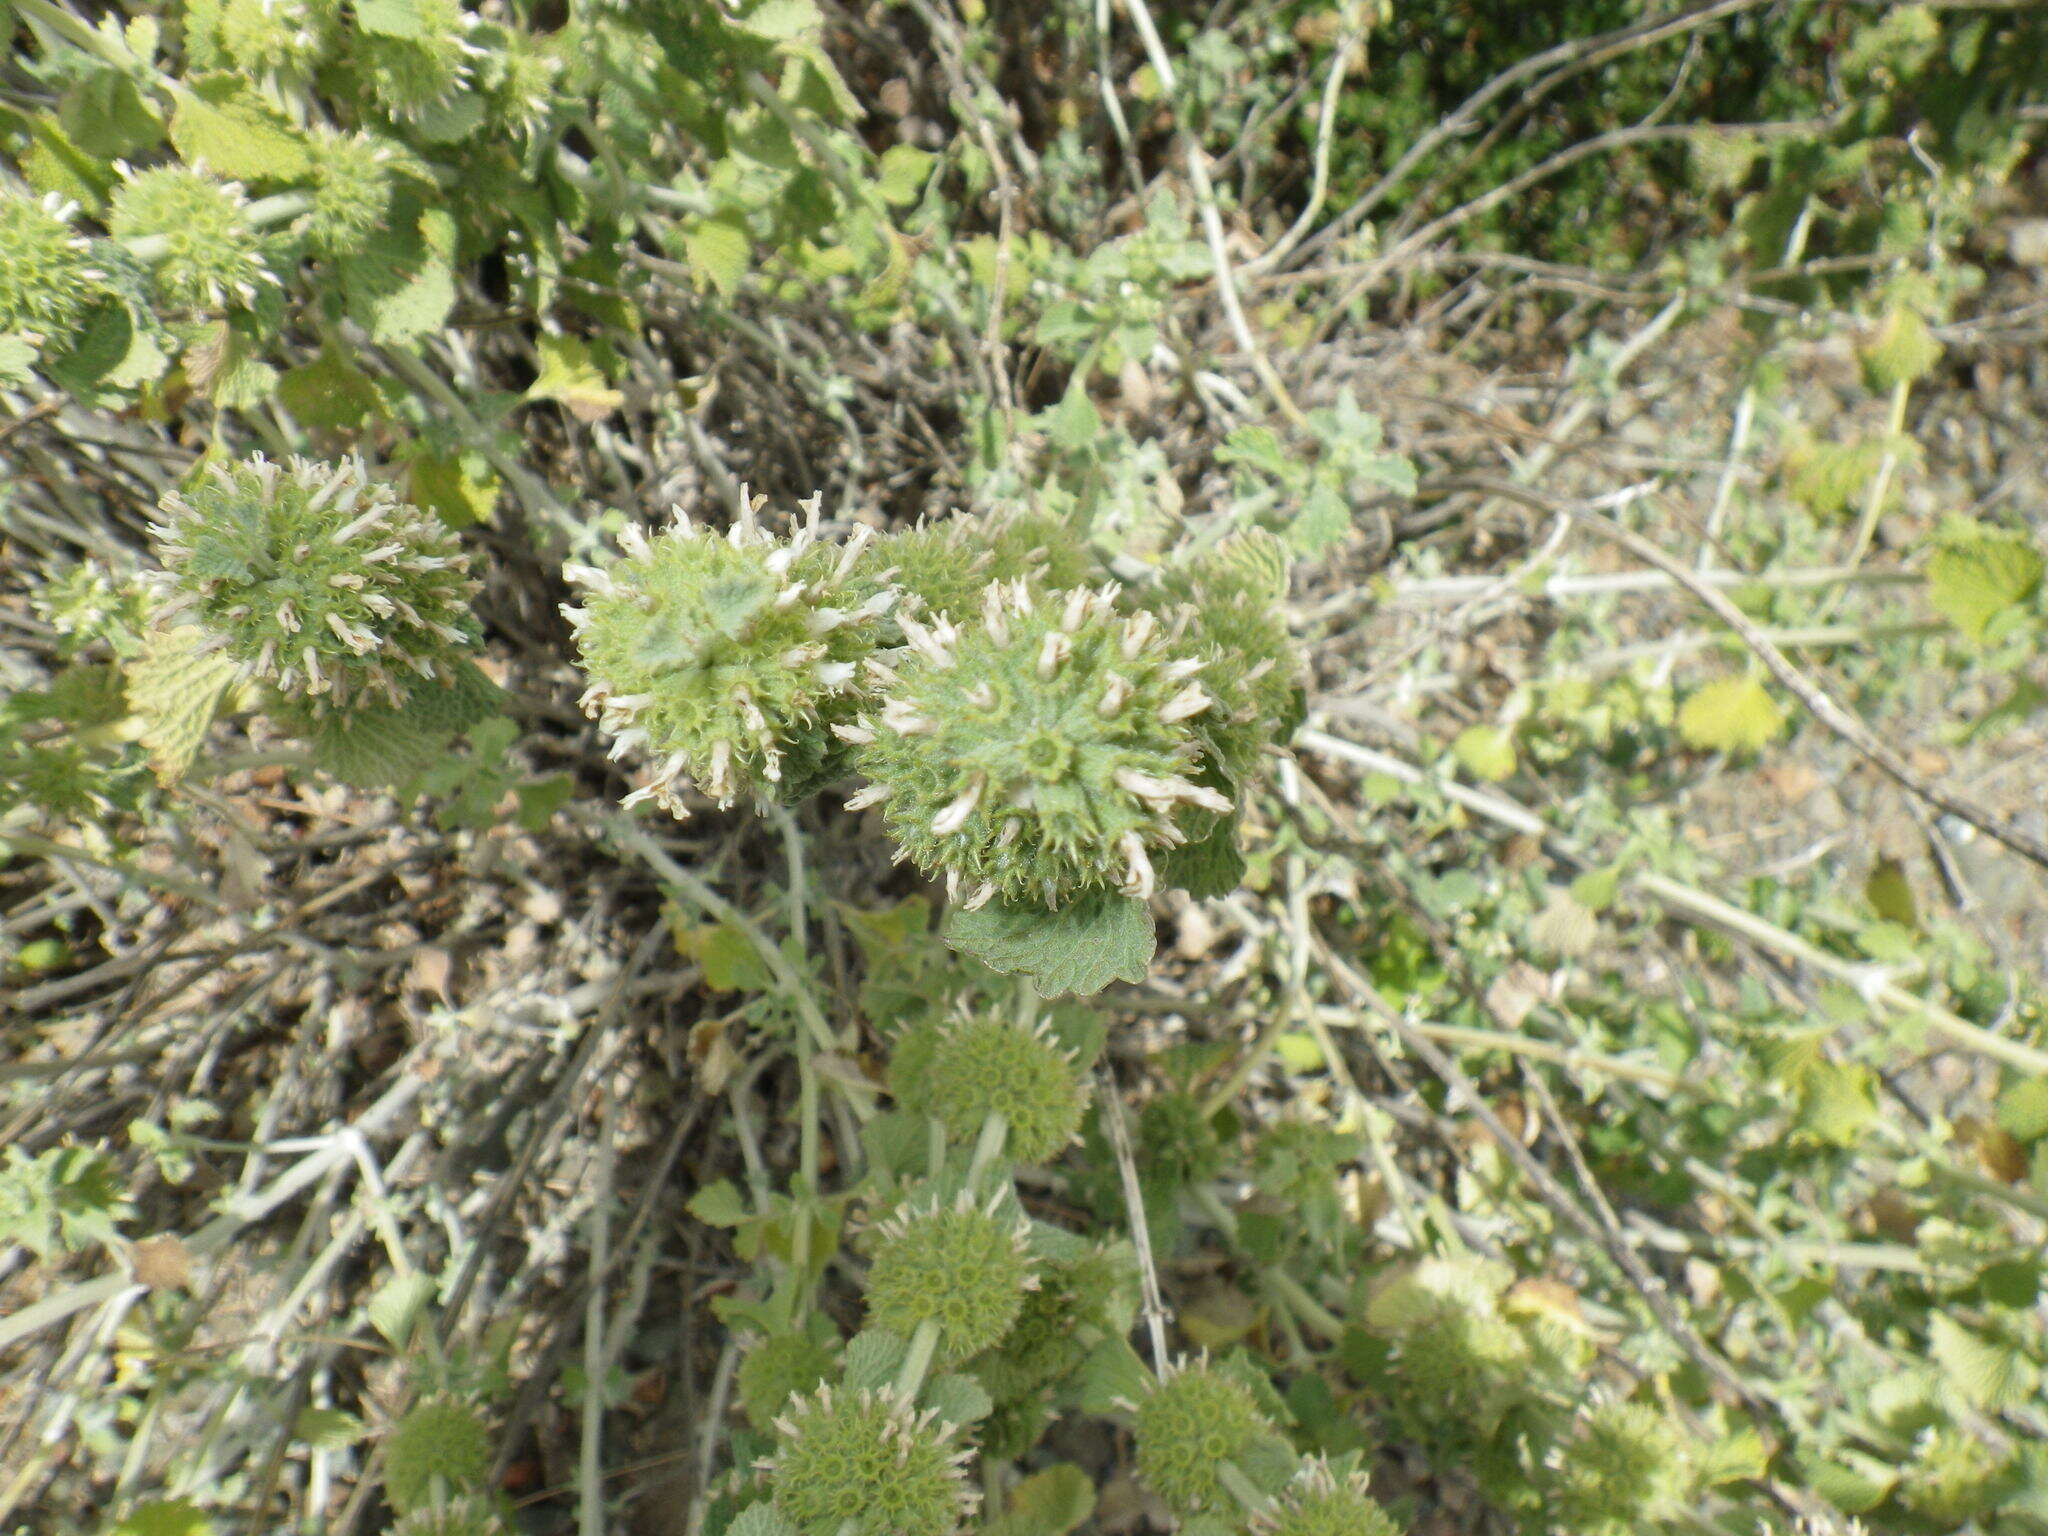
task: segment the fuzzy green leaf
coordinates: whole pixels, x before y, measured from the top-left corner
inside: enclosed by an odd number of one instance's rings
[[[1150,913],[1142,901],[1114,894],[1098,894],[1078,899],[1058,911],[1010,906],[994,901],[975,911],[956,909],[948,915],[945,932],[948,943],[1000,973],[1028,975],[1045,996],[1093,994],[1114,980],[1142,982],[1155,950],[1155,935]]]
[[[711,1226],[725,1228],[738,1226],[749,1214],[737,1187],[729,1180],[721,1179],[698,1190],[687,1203],[686,1208],[695,1219]]]
[[[338,1450],[355,1443],[365,1436],[366,1428],[362,1420],[347,1412],[331,1408],[309,1408],[300,1413],[295,1423],[293,1439],[320,1450]]]
[[[311,161],[305,141],[251,86],[230,77],[216,76],[198,81],[189,92],[180,94],[169,128],[172,144],[187,164],[202,163],[216,175],[247,182],[273,182],[299,179],[310,173]]]
[[[1168,851],[1159,862],[1159,876],[1164,885],[1182,889],[1198,899],[1221,898],[1236,890],[1243,881],[1247,865],[1238,845],[1238,818],[1218,816],[1205,836]]]
[[[370,1298],[366,1310],[371,1323],[393,1348],[404,1349],[416,1325],[435,1295],[435,1284],[430,1276],[418,1271],[396,1277],[382,1285]]]
[[[2048,1136],[2048,1077],[2038,1077],[2014,1082],[2000,1097],[1997,1114],[2000,1127],[2020,1141],[2029,1142]]]
[[[187,773],[235,679],[236,663],[223,653],[195,654],[206,633],[197,626],[188,625],[146,633],[141,652],[125,669],[124,679],[130,710],[143,721],[141,739],[159,783],[169,784]]]
[[[751,251],[751,238],[745,224],[736,218],[721,217],[699,220],[682,233],[682,243],[689,263],[701,273],[710,286],[723,295],[729,295],[737,289],[747,270]]]
[[[1918,312],[1901,306],[1891,310],[1872,340],[1860,352],[1865,380],[1873,390],[1888,391],[1902,383],[1912,383],[1927,374],[1939,360],[1943,350]]]
[[[1942,544],[1928,564],[1929,599],[1934,607],[1971,641],[1983,641],[1990,625],[2002,614],[2030,600],[2041,587],[2044,573],[2044,556],[2025,538],[1957,518],[1943,528]]]
[[[412,457],[407,464],[407,494],[415,504],[436,514],[448,527],[457,529],[489,523],[495,511],[502,485],[480,455],[466,453],[445,456],[422,452]]]
[[[1475,777],[1490,782],[1499,782],[1513,775],[1517,762],[1512,731],[1498,726],[1481,724],[1468,727],[1453,741],[1452,752],[1459,764]]]
[[[139,155],[161,142],[165,130],[132,78],[118,70],[110,68],[97,70],[67,90],[59,105],[58,119],[67,135],[79,148],[106,159]]]
[[[416,223],[410,231],[401,223],[369,243],[362,254],[338,261],[342,289],[351,316],[369,330],[372,340],[380,344],[405,344],[440,328],[456,298],[453,266],[454,224],[444,211],[432,210],[415,214]]]
[[[0,334],[0,383],[21,383],[29,380],[38,355],[36,347],[18,334]]]
[[[1151,1373],[1126,1339],[1118,1336],[1107,1339],[1093,1350],[1080,1368],[1077,1407],[1090,1414],[1106,1414],[1119,1411],[1122,1405],[1143,1400],[1149,1392],[1152,1381]]]
[[[1854,1145],[1878,1119],[1874,1076],[1866,1067],[1819,1062],[1800,1079],[1799,1127],[1825,1143],[1844,1148]]]
[[[2039,1386],[2040,1372],[2014,1344],[1988,1338],[1960,1325],[1944,1314],[1935,1313],[1930,1320],[1930,1352],[1952,1387],[1975,1408],[1994,1411],[2016,1407],[2030,1400]]]
[[[337,351],[327,351],[310,363],[288,370],[278,381],[277,398],[298,422],[314,431],[351,432],[359,430],[372,415],[378,413],[380,400],[373,380]]]
[[[994,1411],[994,1403],[986,1389],[974,1377],[958,1373],[949,1373],[935,1378],[927,1385],[922,1398],[923,1405],[935,1411],[941,1421],[963,1426],[978,1422]]]
[[[1094,1482],[1082,1468],[1070,1463],[1057,1463],[1020,1480],[1010,1491],[1003,1513],[986,1527],[984,1536],[1064,1536],[1080,1527],[1095,1512],[1096,1494]]]
[[[615,411],[625,401],[622,393],[610,386],[594,360],[589,345],[578,338],[565,336],[542,336],[537,343],[541,367],[525,398],[530,401],[551,400],[560,403],[580,421],[595,422]]]
[[[1687,744],[1697,749],[1738,753],[1759,751],[1780,733],[1785,717],[1757,678],[1727,678],[1706,685],[1691,695],[1677,713],[1677,729]]]
[[[855,1335],[849,1342],[842,1357],[843,1382],[847,1391],[879,1390],[891,1384],[907,1353],[907,1341],[894,1333],[880,1328],[868,1328]]]
[[[725,1536],[800,1536],[798,1528],[776,1511],[772,1504],[764,1502],[753,1505],[739,1514],[726,1529]]]
[[[397,787],[421,775],[440,761],[450,739],[491,715],[502,695],[472,664],[464,663],[446,685],[429,681],[416,685],[403,706],[373,703],[327,714],[307,731],[318,764],[342,782],[364,788]]]
[[[892,146],[881,155],[879,189],[884,200],[893,205],[901,206],[916,203],[929,177],[936,158],[930,153],[905,143]]]

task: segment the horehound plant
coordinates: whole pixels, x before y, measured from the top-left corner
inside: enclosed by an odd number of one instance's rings
[[[205,464],[183,488],[164,495],[154,533],[162,568],[143,579],[152,604],[139,657],[126,670],[126,688],[161,778],[175,778],[190,764],[215,715],[240,699],[310,745],[312,762],[354,784],[399,786],[422,772],[448,742],[492,713],[499,693],[473,662],[481,632],[473,601],[481,588],[457,539],[438,517],[403,500],[356,458],[333,463],[294,457],[279,463],[257,454],[242,462]]]
[[[1247,529],[1133,584],[1106,579],[1081,538],[1048,515],[1012,511],[916,526],[875,541],[865,527],[832,544],[815,502],[789,539],[772,536],[746,495],[722,536],[680,514],[653,538],[629,522],[615,560],[567,567],[584,596],[566,608],[588,681],[582,704],[612,739],[612,755],[641,763],[626,804],[650,800],[680,817],[693,791],[726,808],[744,795],[786,803],[839,780],[862,779],[846,807],[877,807],[901,858],[942,884],[953,906],[949,939],[998,970],[1031,976],[1045,993],[1093,991],[1113,977],[1140,978],[1152,951],[1145,902],[1176,885],[1214,896],[1235,884],[1236,827],[1268,759],[1298,721],[1299,659],[1282,617],[1286,552],[1272,536]]]
[[[1045,1180],[1019,1172],[1055,1160],[1073,1143],[1101,1033],[1071,1007],[1049,1008],[1021,981],[989,991],[965,972],[969,986],[933,1003],[943,1018],[934,1041],[900,1029],[892,1045],[929,1060],[932,1091],[870,1121],[871,1161],[844,1201],[861,1210],[852,1247],[866,1255],[861,1328],[847,1340],[811,1294],[821,1269],[784,1243],[794,1219],[777,1196],[735,1221],[742,1251],[757,1254],[755,1276],[720,1309],[756,1332],[736,1373],[742,1404],[763,1438],[737,1437],[735,1451],[749,1456],[717,1489],[703,1528],[728,1536],[957,1536],[978,1513],[987,1531],[1071,1529],[1026,1512],[1048,1478],[1071,1486],[1082,1470],[1068,1465],[1025,1475],[1016,1463],[1036,1448],[1056,1415],[1111,1418],[1130,1431],[1142,1484],[1191,1536],[1393,1536],[1398,1528],[1368,1493],[1357,1455],[1303,1455],[1279,1427],[1277,1386],[1251,1355],[1160,1361],[1149,1370],[1124,1340],[1137,1317],[1140,1263],[1131,1242],[1096,1242],[1028,1213],[1026,1200]],[[954,1058],[970,1053],[987,1058],[978,1069]]]

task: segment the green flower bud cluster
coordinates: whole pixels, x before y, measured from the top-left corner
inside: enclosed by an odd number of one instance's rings
[[[679,512],[672,526],[651,540],[633,523],[620,532],[621,557],[602,566],[571,564],[565,574],[586,590],[581,604],[564,606],[589,683],[581,706],[613,738],[612,757],[636,754],[652,762],[652,770],[624,803],[651,800],[678,817],[688,815],[682,794],[692,781],[725,807],[745,792],[791,797],[807,790],[828,762],[832,740],[824,724],[850,706],[860,661],[871,651],[876,624],[895,599],[888,588],[856,599],[849,589],[867,542],[860,532],[838,549],[821,543],[816,502],[807,521],[789,540],[778,540],[760,527],[750,503],[725,535],[710,533]]]
[[[872,783],[848,802],[850,808],[879,803],[903,854],[971,908],[996,898],[1057,909],[1080,895],[1112,888],[1142,899],[1156,888],[1153,855],[1188,841],[1182,818],[1191,808],[1227,814],[1231,801],[1195,780],[1201,752],[1188,722],[1214,703],[1197,678],[1206,662],[1183,651],[1151,613],[1117,614],[1115,587],[1038,596],[1022,581],[987,588],[980,621],[962,628],[946,617],[901,620],[908,645],[888,660],[869,660],[881,707],[837,733],[857,746],[857,765]]]
[[[1026,1294],[1039,1284],[1027,1226],[1019,1217],[1002,1214],[1001,1195],[980,1207],[965,1190],[953,1203],[906,1208],[876,1226],[874,1259],[868,1275],[866,1297],[870,1323],[909,1339],[926,1322],[936,1326],[938,1359],[959,1362],[1000,1342],[1019,1318]]]
[[[287,80],[306,80],[333,53],[342,29],[341,6],[337,0],[227,0],[220,8],[215,28],[218,45],[235,67],[254,75],[274,75]]]
[[[1283,603],[1287,590],[1287,551],[1279,539],[1261,529],[1234,533],[1197,560],[1168,572],[1141,598],[1163,618],[1183,621],[1192,652],[1210,658],[1202,678],[1217,702],[1193,723],[1211,760],[1235,783],[1247,782],[1271,748],[1284,745],[1299,720],[1302,670],[1299,650],[1284,624]]]
[[[70,227],[76,208],[54,193],[39,200],[15,192],[0,192],[0,334],[24,334],[44,343],[61,345],[72,338],[107,294],[107,274],[96,258],[93,242]]]
[[[850,810],[878,805],[903,858],[943,883],[958,906],[1050,911],[1117,895],[1144,900],[1179,871],[1160,862],[1211,838],[1273,743],[1287,734],[1298,692],[1294,646],[1276,615],[1285,583],[1284,551],[1264,535],[1229,538],[1201,562],[1132,596],[1113,583],[1093,587],[1095,557],[1054,515],[1019,512],[921,525],[878,539],[862,528],[835,554],[817,544],[818,513],[785,545],[761,530],[749,505],[721,541],[684,520],[654,540],[629,527],[621,560],[567,571],[590,595],[569,609],[590,683],[584,705],[615,738],[616,753],[641,752],[657,767],[628,800],[651,799],[681,814],[681,784],[693,781],[727,806],[745,790],[789,800],[851,770],[869,781],[846,801]]]
[[[849,1392],[825,1386],[813,1396],[796,1399],[775,1422],[777,1449],[758,1466],[768,1476],[773,1510],[804,1536],[838,1536],[850,1525],[857,1536],[953,1536],[979,1504],[979,1495],[966,1478],[970,1452],[956,1443],[931,1409],[918,1414],[892,1392]]]
[[[1076,1252],[1040,1260],[1040,1285],[1026,1296],[1017,1319],[998,1347],[977,1361],[973,1370],[999,1403],[1015,1402],[1057,1383],[1084,1364],[1094,1339],[1122,1332],[1135,1293],[1136,1267],[1129,1249],[1084,1244],[1066,1233],[1055,1234],[1060,1246],[1072,1245]]]
[[[200,167],[164,166],[139,171],[119,164],[123,179],[112,195],[107,227],[116,240],[153,241],[161,250],[150,272],[157,297],[170,308],[210,312],[254,305],[263,291],[281,288],[281,280],[266,258],[264,240],[247,216],[247,200],[240,183],[217,180]]]
[[[972,1143],[989,1116],[1001,1115],[1007,1128],[1007,1151],[1015,1161],[1034,1164],[1049,1161],[1078,1136],[1087,1096],[1074,1056],[1059,1043],[1045,1020],[1030,1026],[1011,1018],[959,1019],[941,1027],[924,1073],[929,1108],[955,1141]]]
[[[385,1442],[384,1485],[386,1498],[402,1515],[423,1511],[461,1499],[479,1489],[491,1466],[492,1450],[488,1428],[477,1409],[453,1396],[439,1395],[424,1399],[409,1410],[390,1428]]]
[[[285,700],[302,703],[315,718],[378,701],[400,708],[422,684],[446,683],[481,634],[470,607],[480,584],[468,575],[467,559],[443,524],[369,479],[361,462],[270,461],[260,456],[237,464],[214,464],[189,490],[162,498],[162,522],[152,528],[165,569],[158,581],[157,623],[196,623],[208,631],[205,646],[237,661],[242,678],[262,682]]]
[[[1963,1428],[1943,1424],[1926,1427],[1915,1438],[1910,1459],[1903,1464],[1896,1500],[1904,1509],[1936,1529],[1951,1530],[1984,1513],[1999,1497],[2001,1486],[2021,1476],[2021,1464]]]
[[[392,143],[367,133],[344,134],[329,131],[315,139],[311,154],[313,169],[312,206],[300,224],[310,245],[321,254],[338,257],[359,254],[384,225],[391,209],[394,170],[404,156]]]
[[[1135,1410],[1136,1463],[1141,1480],[1181,1515],[1196,1515],[1237,1510],[1238,1502],[1228,1483],[1226,1470],[1270,1438],[1274,1431],[1249,1387],[1204,1361],[1181,1361],[1166,1368]]]
[[[1643,1404],[1611,1401],[1594,1407],[1581,1421],[1574,1436],[1554,1453],[1556,1480],[1555,1505],[1572,1529],[1589,1533],[1633,1531],[1676,1508],[1685,1488],[1686,1457],[1671,1421]]]
[[[948,616],[957,623],[972,618],[979,610],[988,584],[1023,582],[1035,590],[1066,590],[1091,584],[1099,578],[1093,558],[1063,518],[1021,510],[1011,510],[977,518],[962,514],[889,533],[878,542],[877,559],[885,579],[902,593],[904,611],[916,617]]]
[[[1368,1492],[1368,1478],[1361,1472],[1338,1473],[1325,1458],[1306,1461],[1271,1509],[1253,1518],[1251,1536],[1400,1536],[1400,1528]]]
[[[815,1390],[835,1368],[835,1352],[827,1345],[805,1333],[785,1333],[758,1343],[749,1350],[737,1373],[738,1398],[750,1421],[764,1431],[770,1428],[790,1399]]]
[[[353,39],[352,62],[375,102],[390,118],[414,123],[450,106],[458,94],[471,84],[473,63],[484,51],[471,40],[471,19],[456,0],[411,0],[408,26],[402,31],[362,31]]]
[[[1473,1258],[1432,1256],[1383,1283],[1365,1306],[1365,1327],[1389,1341],[1391,1367],[1400,1382],[1402,1412],[1433,1432],[1488,1433],[1513,1411],[1542,1408],[1546,1396],[1564,1398],[1574,1391],[1584,1362],[1584,1338],[1569,1332],[1556,1312],[1509,1289],[1511,1274],[1504,1266]]]
[[[1140,1113],[1137,1134],[1144,1168],[1151,1174],[1179,1185],[1198,1184],[1216,1177],[1224,1161],[1224,1146],[1213,1120],[1196,1096],[1184,1091],[1168,1091],[1151,1098]]]

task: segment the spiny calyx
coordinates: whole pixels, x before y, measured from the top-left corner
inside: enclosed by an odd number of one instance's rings
[[[1034,1026],[1002,1017],[956,1020],[942,1027],[926,1072],[931,1111],[956,1141],[971,1142],[990,1115],[1001,1115],[1007,1127],[1007,1152],[1020,1163],[1040,1163],[1049,1160],[1077,1136],[1087,1098],[1073,1055],[1061,1046],[1043,1020]]]
[[[1287,589],[1287,553],[1280,540],[1262,530],[1250,529],[1230,535],[1193,562],[1164,574],[1141,601],[1163,619],[1182,625],[1190,652],[1209,658],[1202,679],[1216,701],[1193,725],[1211,760],[1236,784],[1247,781],[1271,747],[1284,745],[1297,721],[1303,659],[1283,620],[1283,602]]]
[[[162,522],[152,527],[165,569],[158,581],[157,622],[196,622],[208,631],[207,650],[222,650],[239,664],[241,677],[263,682],[286,700],[303,702],[314,716],[380,702],[401,708],[423,683],[446,683],[481,635],[471,608],[478,584],[452,534],[436,517],[402,501],[353,458],[332,464],[293,458],[279,464],[259,456],[236,464],[215,463],[187,490],[161,499]]]
[[[1400,1536],[1400,1528],[1368,1491],[1368,1480],[1364,1472],[1338,1472],[1325,1458],[1306,1461],[1272,1506],[1252,1519],[1251,1536]]]
[[[847,589],[870,535],[863,528],[839,548],[820,543],[817,503],[790,539],[780,541],[761,527],[745,494],[740,517],[723,536],[696,526],[679,509],[672,526],[651,539],[632,523],[621,530],[621,556],[602,566],[570,564],[565,574],[586,590],[582,603],[561,610],[576,633],[582,667],[590,681],[581,706],[614,739],[610,756],[643,755],[654,767],[624,803],[651,800],[678,817],[688,814],[682,792],[692,781],[725,807],[747,789],[775,795],[809,787],[832,743],[828,722],[848,709],[877,622],[895,600],[888,589],[853,601]]]
[[[876,1253],[868,1278],[867,1299],[871,1323],[909,1338],[925,1322],[937,1325],[939,1358],[950,1361],[967,1358],[999,1342],[1017,1320],[1026,1292],[1037,1287],[1038,1280],[1029,1246],[1029,1230],[1019,1217],[1005,1217],[994,1203],[978,1207],[964,1191],[954,1203],[904,1211],[876,1226]]]
[[[241,183],[219,181],[206,174],[203,167],[162,166],[136,171],[116,162],[125,179],[113,192],[107,227],[118,240],[152,240],[162,248],[151,273],[158,296],[173,308],[207,311],[254,304],[263,290],[281,288],[281,280],[266,259],[263,239],[247,216],[247,199]]]
[[[385,1491],[389,1502],[402,1513],[420,1510],[472,1491],[481,1484],[489,1469],[492,1451],[488,1428],[475,1408],[455,1397],[443,1395],[421,1400],[393,1425],[385,1445]]]
[[[26,334],[39,342],[68,343],[107,294],[107,275],[95,258],[92,241],[72,229],[70,220],[77,208],[54,193],[39,199],[0,191],[0,333]]]
[[[1023,581],[1034,588],[1065,589],[1087,585],[1095,574],[1095,563],[1083,539],[1060,517],[1013,508],[976,517],[962,513],[888,533],[877,544],[876,558],[888,581],[900,591],[904,610],[917,617],[947,616],[958,622],[972,618],[989,583]]]
[[[1185,653],[1151,613],[1117,614],[1115,586],[1039,595],[1022,581],[988,586],[979,623],[902,620],[905,649],[867,664],[880,695],[880,709],[838,732],[857,746],[857,764],[872,783],[848,805],[880,804],[903,853],[973,908],[995,897],[1057,909],[1081,894],[1112,888],[1143,898],[1156,886],[1152,853],[1187,841],[1179,817],[1192,808],[1227,814],[1232,802],[1197,779],[1201,750],[1188,722],[1214,705],[1199,679],[1205,660]]]
[[[949,1427],[938,1422],[934,1409],[917,1413],[893,1392],[848,1392],[825,1386],[814,1396],[795,1399],[773,1425],[779,1440],[774,1454],[757,1465],[769,1477],[774,1509],[807,1536],[838,1536],[849,1524],[859,1536],[952,1536],[980,1502],[965,1473],[971,1453],[955,1444]]]
[[[1233,1507],[1223,1468],[1251,1450],[1272,1431],[1249,1387],[1202,1361],[1183,1361],[1166,1368],[1135,1412],[1136,1459],[1140,1478],[1178,1511],[1189,1514],[1207,1513]]]

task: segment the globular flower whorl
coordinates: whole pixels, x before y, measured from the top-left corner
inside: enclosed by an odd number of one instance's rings
[[[740,1402],[751,1423],[766,1432],[791,1397],[811,1391],[832,1371],[837,1359],[833,1349],[806,1333],[794,1332],[762,1340],[749,1349],[738,1370],[736,1380]]]
[[[138,171],[124,170],[125,179],[113,192],[108,220],[109,231],[119,240],[151,240],[159,249],[150,276],[157,295],[169,306],[214,311],[233,303],[252,305],[262,290],[282,285],[265,258],[262,237],[246,216],[246,194],[239,183],[218,181],[197,167],[164,166]]]
[[[989,1115],[1000,1114],[1008,1127],[1006,1154],[1022,1163],[1041,1163],[1051,1158],[1077,1137],[1086,1104],[1086,1090],[1072,1055],[1059,1044],[1044,1021],[1030,1027],[1010,1017],[955,1020],[943,1026],[926,1071],[930,1110],[956,1141],[972,1141]]]
[[[312,205],[302,224],[313,249],[329,257],[360,254],[388,221],[393,192],[393,169],[400,153],[393,145],[368,133],[323,132],[312,147]]]
[[[1199,747],[1188,723],[1213,705],[1198,677],[1206,662],[1175,649],[1152,614],[1117,615],[1114,587],[1037,595],[1021,582],[989,585],[977,623],[902,621],[908,646],[887,661],[870,660],[882,707],[838,734],[858,745],[857,764],[872,783],[848,805],[882,803],[890,830],[906,856],[973,908],[996,896],[1058,908],[1080,895],[1112,887],[1143,898],[1155,888],[1152,853],[1186,841],[1176,817],[1190,806],[1227,813],[1231,801],[1189,776],[1199,768]]]
[[[1158,616],[1182,629],[1187,646],[1210,659],[1202,678],[1217,702],[1194,726],[1213,758],[1237,784],[1253,775],[1270,746],[1283,746],[1296,710],[1303,671],[1301,652],[1285,624],[1284,603],[1288,580],[1286,547],[1272,534],[1254,529],[1232,534],[1189,566],[1165,573],[1148,597]]]
[[[24,333],[44,342],[60,343],[69,340],[106,295],[106,273],[95,260],[92,242],[72,229],[69,221],[76,208],[54,193],[40,199],[0,191],[0,333]]]
[[[407,1411],[390,1429],[385,1444],[385,1495],[394,1508],[403,1513],[430,1507],[474,1491],[487,1475],[493,1454],[488,1428],[476,1408],[450,1395],[426,1398]]]
[[[996,1205],[977,1206],[964,1190],[954,1203],[902,1211],[877,1226],[875,1252],[868,1278],[866,1297],[870,1322],[909,1339],[925,1321],[938,1325],[938,1358],[947,1362],[965,1359],[999,1342],[1018,1318],[1026,1293],[1039,1284],[1029,1246],[1029,1227],[1020,1219],[999,1214]]]
[[[446,683],[456,663],[480,638],[471,600],[479,588],[453,535],[436,517],[398,499],[388,486],[370,480],[360,460],[271,462],[259,455],[243,463],[214,463],[192,489],[162,498],[162,523],[153,527],[165,570],[158,580],[158,621],[196,622],[210,633],[209,645],[239,661],[244,675],[307,705],[315,717],[375,700],[398,708],[421,682]]]
[[[1035,588],[1066,589],[1088,585],[1097,571],[1086,545],[1062,517],[1013,509],[975,517],[964,513],[888,533],[877,544],[877,563],[903,595],[904,611],[921,619],[944,614],[961,623],[978,612],[988,583],[1024,581]]]
[[[523,137],[538,134],[552,118],[560,103],[565,64],[552,41],[518,29],[501,31],[484,67],[485,85],[494,122],[512,134]]]
[[[456,0],[411,0],[408,26],[403,34],[358,29],[351,39],[352,58],[373,98],[389,117],[413,123],[452,104],[456,96],[472,82],[472,61],[483,52],[470,40],[471,19]]]
[[[308,78],[332,52],[342,27],[341,6],[334,0],[226,0],[219,12],[217,31],[220,46],[237,67],[253,74],[270,73],[291,79]]]
[[[869,655],[877,622],[894,600],[886,590],[852,602],[846,590],[869,536],[859,531],[840,548],[817,542],[819,512],[813,501],[808,522],[784,542],[760,528],[750,503],[724,536],[699,528],[679,512],[672,527],[651,539],[631,523],[620,534],[623,556],[601,567],[571,564],[564,573],[586,590],[581,605],[562,609],[576,633],[582,668],[590,681],[581,706],[613,738],[612,757],[639,752],[655,764],[650,776],[624,800],[628,806],[649,799],[679,817],[687,814],[682,790],[692,780],[725,807],[746,790],[783,793],[813,777],[834,743],[827,729],[832,714],[850,707],[861,661]]]
[[[1250,1452],[1272,1431],[1249,1387],[1202,1361],[1182,1361],[1166,1368],[1135,1412],[1136,1467],[1143,1482],[1182,1514],[1200,1514],[1234,1508],[1234,1501],[1221,1475],[1221,1468]]]
[[[758,1466],[769,1476],[773,1508],[806,1536],[837,1536],[849,1521],[861,1536],[952,1536],[977,1507],[980,1495],[968,1482],[966,1465],[972,1453],[956,1444],[949,1427],[938,1422],[934,1410],[916,1413],[892,1392],[844,1392],[826,1386],[814,1396],[796,1399],[776,1421],[777,1449]]]
[[[1558,1480],[1557,1501],[1576,1528],[1584,1530],[1638,1529],[1677,1504],[1687,1479],[1686,1449],[1670,1421],[1647,1405],[1629,1402],[1608,1402],[1593,1407],[1580,1422],[1572,1439],[1551,1454]]]
[[[1041,1261],[1040,1286],[1026,1297],[1018,1319],[997,1349],[976,1360],[973,1370],[999,1403],[1015,1402],[1048,1386],[1082,1365],[1093,1346],[1092,1330],[1119,1332],[1113,1321],[1137,1285],[1136,1267],[1128,1252],[1105,1246],[1082,1246],[1078,1252]]]
[[[1253,1536],[1400,1536],[1400,1528],[1368,1491],[1368,1479],[1362,1471],[1339,1475],[1324,1458],[1307,1461],[1272,1506],[1254,1518],[1251,1528]]]

